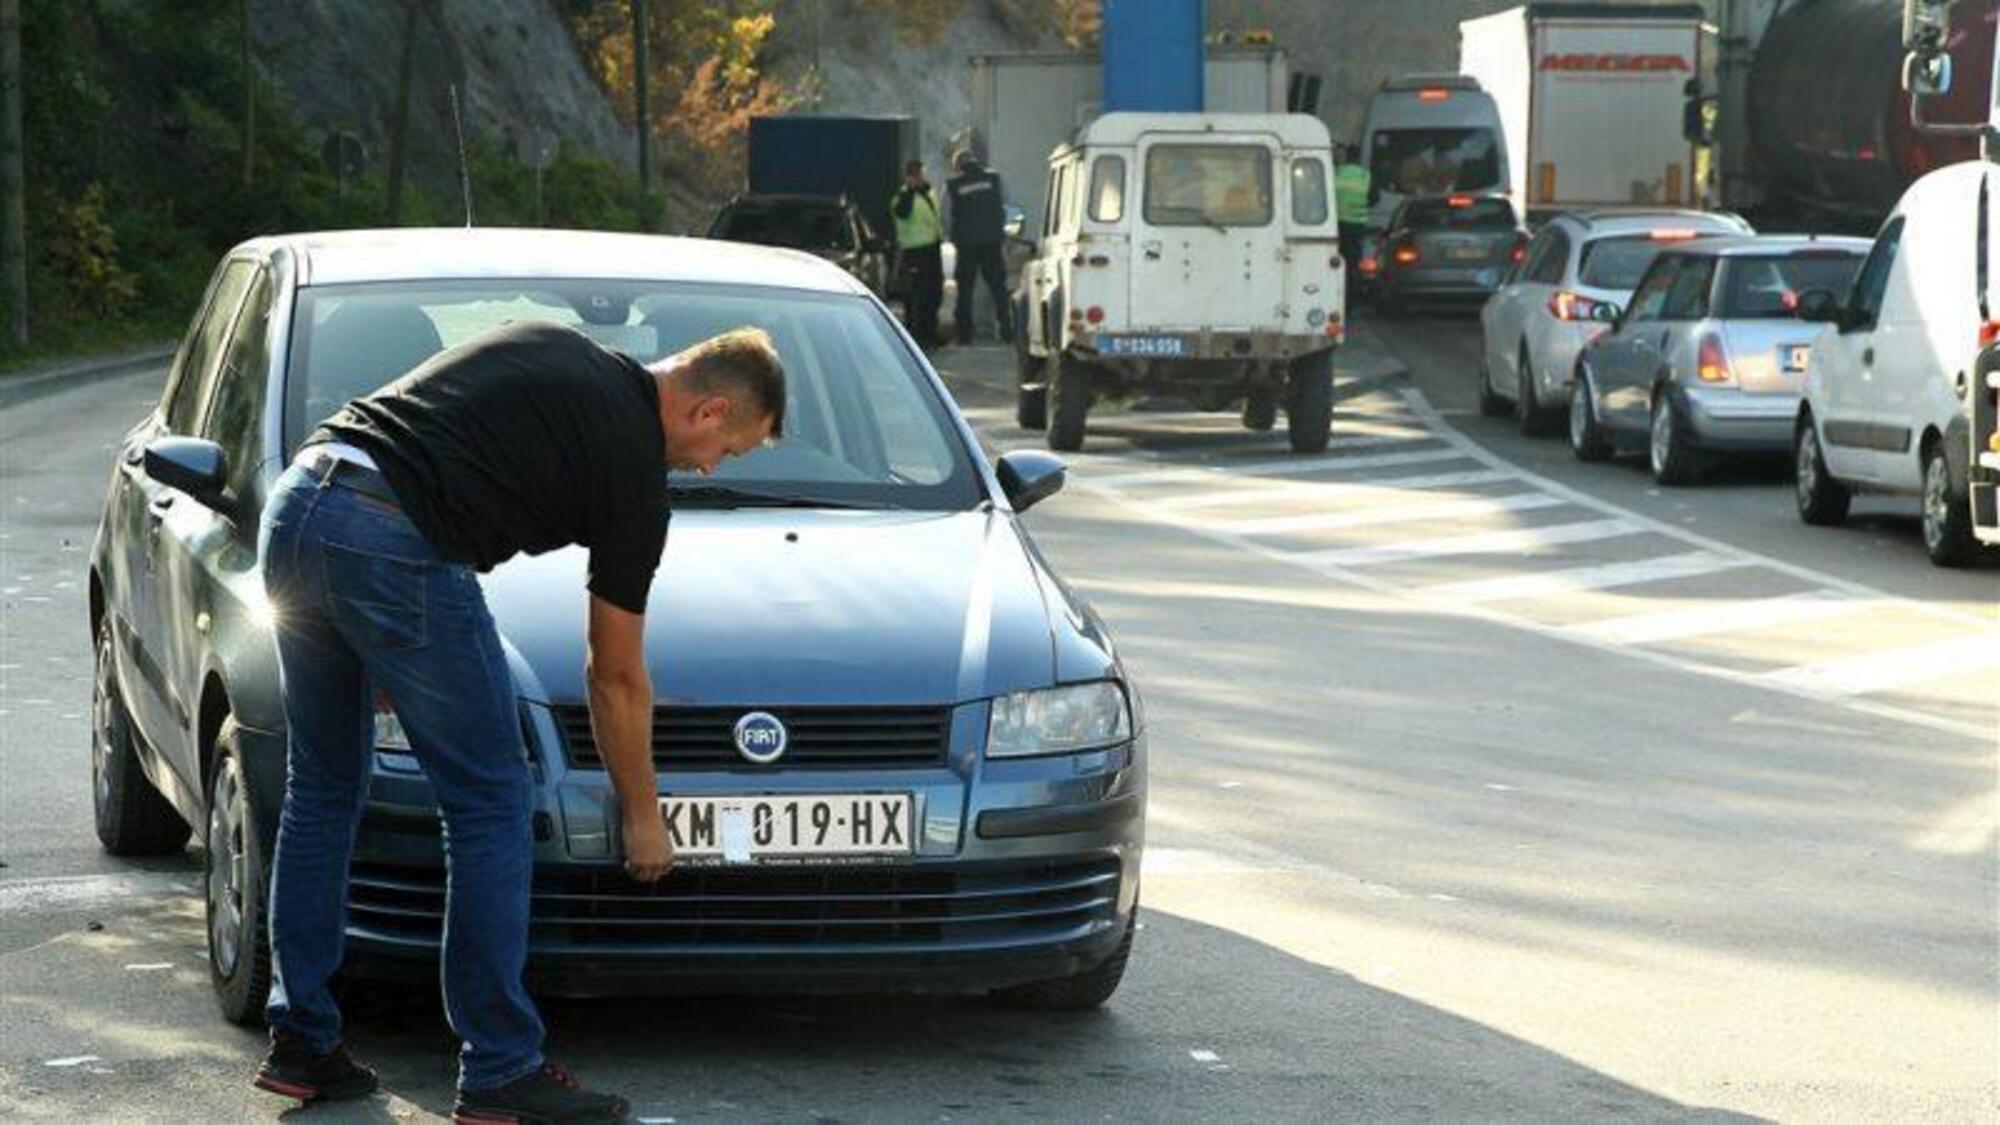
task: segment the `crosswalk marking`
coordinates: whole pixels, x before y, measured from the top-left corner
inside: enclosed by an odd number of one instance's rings
[[[1765,674],[1764,679],[1820,696],[1837,697],[1876,693],[1935,679],[1951,677],[2000,665],[2000,634],[1983,633],[1962,635],[1793,666]]]
[[[1218,523],[1213,525],[1219,530],[1238,535],[1268,535],[1302,531],[1368,527],[1387,524],[1453,519],[1470,519],[1510,512],[1534,510],[1557,506],[1566,502],[1543,493],[1522,493],[1498,498],[1476,497],[1403,506],[1383,505],[1360,509],[1305,513],[1298,515],[1260,518]]]
[[[1604,519],[1534,528],[1472,534],[1298,553],[1300,561],[1320,565],[1355,567],[1419,559],[1451,556],[1524,553],[1548,546],[1593,541],[1639,533],[1644,529],[1625,519]]]
[[[1154,484],[1235,476],[1293,476],[1324,472],[1339,472],[1461,460],[1466,456],[1458,450],[1440,448],[1351,457],[1295,457],[1280,459],[1220,463],[1202,466],[1186,466],[1086,478],[1092,486],[1110,489],[1123,489]]]
[[[1619,646],[1654,644],[1715,634],[1811,622],[1867,609],[1875,603],[1826,589],[1743,601],[1728,600],[1622,616],[1570,625],[1565,631],[1577,639]]]
[[[1456,602],[1482,602],[1550,596],[1586,591],[1609,589],[1657,581],[1700,576],[1749,565],[1751,560],[1703,551],[1569,569],[1548,573],[1520,574],[1434,585],[1423,588],[1421,593]]]
[[[1362,481],[1308,482],[1211,492],[1194,492],[1164,497],[1153,502],[1157,508],[1172,511],[1232,505],[1276,503],[1310,499],[1343,499],[1356,496],[1380,495],[1388,496],[1403,492],[1498,483],[1514,479],[1514,474],[1496,470],[1481,469]]]

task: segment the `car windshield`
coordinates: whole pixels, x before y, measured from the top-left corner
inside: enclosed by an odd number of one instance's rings
[[[1786,319],[1795,316],[1800,295],[1812,290],[1823,290],[1836,295],[1845,295],[1862,260],[1861,254],[1832,251],[1810,251],[1786,255],[1731,257],[1727,263],[1720,316],[1729,319]]]
[[[1668,240],[1656,239],[1646,234],[1627,236],[1614,236],[1595,239],[1584,244],[1579,271],[1579,282],[1583,285],[1601,289],[1630,291],[1635,288],[1658,254],[1672,243]]]
[[[1477,199],[1453,201],[1448,198],[1415,200],[1406,205],[1400,226],[1417,230],[1450,229],[1513,230],[1516,224],[1511,205],[1504,199]]]
[[[1500,167],[1498,150],[1492,129],[1474,128],[1386,129],[1373,133],[1370,152],[1371,185],[1378,190],[1399,194],[1429,195],[1460,191],[1476,191],[1500,187]]]
[[[1273,218],[1271,152],[1262,145],[1226,144],[1154,144],[1145,159],[1144,219],[1151,226],[1263,226]]]
[[[711,233],[711,237],[733,241],[798,249],[852,250],[852,232],[841,209],[829,205],[805,204],[796,206],[739,206],[728,209],[719,219]]]
[[[801,500],[827,504],[959,511],[980,503],[983,492],[950,407],[875,305],[860,297],[741,286],[541,279],[505,281],[483,279],[311,287],[300,289],[287,368],[286,446],[294,449],[307,432],[351,398],[370,393],[435,354],[510,322],[537,321],[567,325],[641,362],[652,362],[734,327],[756,326],[770,333],[787,371],[785,433],[772,445],[726,463],[708,480],[670,473],[677,490],[728,483],[739,490],[733,499],[710,487],[704,494],[717,502]]]

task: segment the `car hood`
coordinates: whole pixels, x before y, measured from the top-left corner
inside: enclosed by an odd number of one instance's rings
[[[1055,579],[1009,513],[998,511],[935,513],[703,509],[676,512],[649,600],[645,648],[657,700],[682,705],[946,704],[1109,674],[1114,660],[1095,618]],[[483,577],[488,603],[512,656],[524,696],[548,703],[584,700],[588,551],[569,548],[539,556],[518,558]]]

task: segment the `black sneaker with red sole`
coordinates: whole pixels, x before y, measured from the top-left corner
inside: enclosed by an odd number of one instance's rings
[[[562,1067],[546,1062],[539,1069],[504,1086],[486,1090],[460,1090],[452,1119],[455,1125],[609,1125],[627,1120],[629,1103],[617,1095],[590,1093]]]
[[[271,1048],[254,1079],[254,1086],[304,1103],[353,1099],[373,1093],[378,1089],[378,1078],[372,1070],[353,1061],[343,1044],[324,1054],[315,1052],[303,1038],[284,1032],[274,1034]]]

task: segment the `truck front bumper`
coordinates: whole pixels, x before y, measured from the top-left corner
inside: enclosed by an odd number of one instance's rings
[[[1342,340],[1341,323],[1332,321],[1329,327],[1317,332],[1301,333],[1252,329],[1207,329],[1111,333],[1073,332],[1070,348],[1077,354],[1101,361],[1134,360],[1206,360],[1287,361],[1338,346]]]

